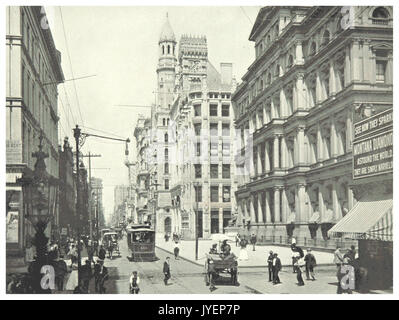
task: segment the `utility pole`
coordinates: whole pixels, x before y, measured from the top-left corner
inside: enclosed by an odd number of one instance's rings
[[[77,195],[76,204],[76,219],[77,237],[78,245],[77,243],[78,263],[78,284],[80,284],[81,278],[80,272],[81,270],[81,250],[80,237],[81,239],[80,230],[81,215],[80,206],[80,192],[79,161],[79,147],[81,135],[81,131],[77,124],[75,129],[73,129],[74,133],[74,136],[76,144],[76,191]]]
[[[89,216],[90,240],[93,240],[93,224],[92,205],[92,192],[91,194],[92,189],[91,170],[91,158],[94,157],[101,157],[101,155],[99,154],[91,154],[90,150],[87,155],[82,155],[82,157],[88,157],[89,161]]]

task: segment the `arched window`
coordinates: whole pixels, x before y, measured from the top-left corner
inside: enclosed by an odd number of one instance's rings
[[[167,53],[170,54],[170,45],[168,45],[167,49]]]
[[[164,138],[164,142],[166,142],[167,144],[168,140],[168,135],[169,134],[165,133]]]
[[[162,54],[165,54],[165,48],[163,44],[162,47]]]
[[[383,7],[378,7],[373,11],[372,16],[374,18],[382,19],[386,19],[389,18],[389,14],[388,10]]]
[[[322,41],[322,45],[327,45],[329,43],[330,39],[330,32],[327,30],[325,30],[323,34]]]

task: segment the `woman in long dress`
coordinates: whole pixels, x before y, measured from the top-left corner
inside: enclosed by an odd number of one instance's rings
[[[240,242],[240,247],[241,247],[239,256],[239,260],[248,260],[247,246],[248,242],[245,238],[244,235]]]

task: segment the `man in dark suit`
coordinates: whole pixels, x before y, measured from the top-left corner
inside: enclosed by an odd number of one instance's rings
[[[273,258],[273,285],[281,283],[279,276],[280,275],[278,275],[281,269],[281,261],[279,257],[278,259],[278,254],[276,253],[274,253]]]
[[[310,275],[312,278],[312,280],[316,280],[315,277],[314,272],[314,268],[316,265],[316,261],[315,256],[311,253],[311,249],[310,248],[307,250],[307,254],[304,259],[305,263],[306,270],[306,274],[307,280],[310,280]]]
[[[274,281],[273,280],[273,260],[274,258],[273,251],[270,251],[269,254],[269,256],[267,261],[268,265],[269,281],[270,282]]]
[[[170,258],[168,257],[167,256],[163,266],[164,280],[165,285],[169,284],[168,283],[168,281],[171,277],[170,270]]]

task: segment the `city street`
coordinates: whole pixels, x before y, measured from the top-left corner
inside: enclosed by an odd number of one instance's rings
[[[116,257],[112,260],[106,258],[105,265],[109,271],[109,279],[106,283],[107,293],[112,294],[129,294],[129,278],[133,270],[137,270],[140,278],[140,293],[145,294],[210,294],[210,288],[205,285],[204,279],[203,268],[192,263],[181,259],[177,260],[162,249],[156,249],[156,254],[159,260],[154,262],[131,262],[127,259],[128,251],[126,240],[119,241],[121,252],[121,257]],[[287,267],[281,271],[280,276],[282,283],[278,285],[274,285],[267,281],[267,271],[260,268],[244,268],[240,270],[238,278],[240,286],[233,286],[224,282],[216,282],[216,288],[211,294],[287,294],[289,293],[304,294],[314,293],[333,294],[336,292],[335,267],[326,267],[316,272],[317,281],[307,281],[305,286],[301,287],[296,285],[296,275],[292,273],[292,269]],[[167,256],[171,256],[171,279],[168,286],[164,286],[162,269],[164,260]],[[94,293],[94,280],[91,280],[90,293]],[[230,277],[226,276],[227,281]]]

